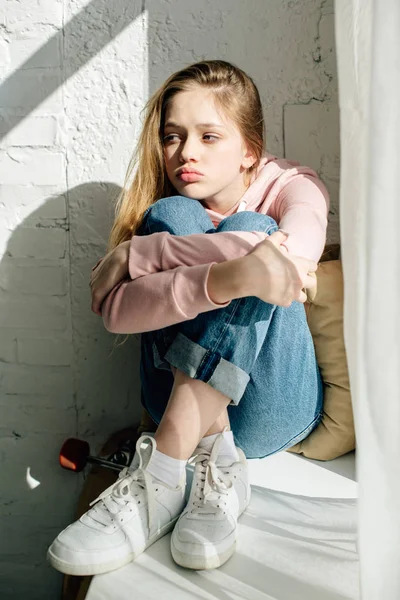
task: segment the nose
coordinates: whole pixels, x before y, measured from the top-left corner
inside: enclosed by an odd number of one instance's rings
[[[188,136],[185,141],[181,142],[179,150],[180,160],[183,163],[188,163],[192,161],[196,162],[198,159],[199,148],[198,143],[195,139]]]

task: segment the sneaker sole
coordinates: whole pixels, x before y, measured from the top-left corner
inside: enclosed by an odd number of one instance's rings
[[[171,553],[174,560],[177,564],[183,567],[196,570],[203,570],[214,569],[219,567],[229,560],[236,550],[236,539],[232,546],[222,553],[209,557],[205,557],[198,555],[191,555],[178,550],[174,544],[172,537],[171,539]],[[245,506],[241,511],[238,518],[243,514],[249,505],[251,500],[251,488],[250,488]]]
[[[179,517],[178,516],[162,528],[159,533],[149,539],[144,548],[119,559],[110,561],[104,563],[88,565],[89,564],[75,564],[64,561],[55,555],[51,550],[51,545],[47,552],[47,560],[55,569],[67,575],[86,576],[96,575],[115,570],[122,567],[136,559],[139,556],[150,546],[173,529]]]
[[[224,552],[217,555],[206,557],[198,555],[191,555],[178,550],[171,539],[171,553],[174,560],[177,564],[188,569],[201,570],[206,570],[218,568],[228,561],[235,552],[236,548],[236,539],[232,546]]]

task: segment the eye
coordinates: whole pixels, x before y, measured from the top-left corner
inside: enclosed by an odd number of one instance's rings
[[[166,135],[163,139],[164,144],[165,143],[172,140],[171,139],[171,138],[176,137],[178,136],[175,134],[171,134],[167,136]]]
[[[169,134],[163,138],[163,142],[166,143],[171,142],[169,141],[174,141],[173,138],[180,137],[176,134]],[[218,136],[215,136],[211,134],[206,134],[202,137],[205,138],[210,138],[213,140],[217,140],[219,139]]]

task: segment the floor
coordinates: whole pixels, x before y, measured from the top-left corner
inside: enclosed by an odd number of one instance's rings
[[[86,600],[233,600],[356,600],[358,596],[358,560],[356,548],[356,510],[357,484],[355,480],[355,459],[354,452],[330,462],[312,461],[286,451],[266,458],[249,460],[252,499],[248,508],[239,520],[237,549],[235,555],[220,568],[212,571],[191,571],[177,566],[171,557],[169,549],[170,534],[158,541],[134,562],[119,570],[94,577]]]

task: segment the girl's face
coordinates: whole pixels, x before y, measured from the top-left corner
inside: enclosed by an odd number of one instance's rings
[[[166,171],[170,181],[179,194],[198,200],[206,207],[224,215],[242,196],[246,190],[245,179],[245,172],[256,160],[247,147],[234,123],[218,112],[214,102],[212,93],[207,89],[196,88],[196,90],[181,92],[175,95],[166,108],[164,131],[162,133]],[[183,167],[196,170],[202,174],[197,178],[186,176],[186,180],[179,178],[179,170]]]

